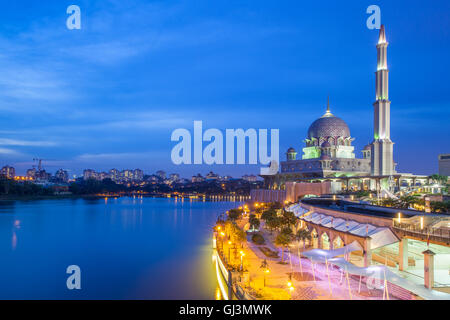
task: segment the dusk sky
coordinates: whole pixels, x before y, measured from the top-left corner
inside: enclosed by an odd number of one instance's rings
[[[236,1],[232,0],[142,1],[133,0],[95,1],[52,1],[2,1],[0,16],[0,166],[12,164],[20,175],[33,165],[33,158],[44,158],[44,168],[51,172],[63,167],[72,175],[81,173],[84,168],[99,170],[140,168],[149,174],[161,169],[188,177],[195,173],[213,171],[234,176],[259,172],[260,166],[230,165],[172,165],[170,154],[175,143],[169,140],[173,130],[183,127],[193,132],[193,120],[202,120],[204,128],[280,129],[280,159],[284,159],[284,151],[291,146],[301,153],[309,125],[325,112],[327,95],[330,94],[331,112],[348,122],[354,142],[356,156],[361,157],[361,150],[373,137],[373,104],[375,97],[376,45],[379,31],[366,28],[367,6],[374,4],[380,6],[388,42],[388,66],[390,70],[391,132],[398,172],[428,174],[437,173],[438,153],[450,153],[450,17],[450,0],[420,1]],[[66,29],[66,9],[71,3],[81,7],[82,30]]]

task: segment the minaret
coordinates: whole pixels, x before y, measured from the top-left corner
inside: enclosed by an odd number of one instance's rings
[[[384,25],[381,25],[377,47],[377,60],[376,83],[376,100],[373,105],[374,107],[374,139],[371,146],[371,174],[375,176],[387,175],[391,175],[395,172],[394,168],[393,153],[393,143],[390,139],[390,106],[388,84],[388,79],[389,71],[387,67],[387,49],[388,43],[386,40],[385,30]]]

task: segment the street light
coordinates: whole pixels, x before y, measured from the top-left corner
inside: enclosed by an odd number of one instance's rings
[[[289,290],[291,293],[296,289],[291,285],[293,284],[289,281],[287,284]]]
[[[232,242],[230,241],[228,241],[228,258],[230,265],[231,263],[231,256],[230,252],[231,250],[231,246]]]
[[[266,285],[266,274],[268,274],[270,272],[267,261],[265,260],[267,259],[264,259],[261,264],[260,268],[263,269],[264,283],[264,288]]]
[[[292,293],[295,289],[292,285],[292,282],[288,281],[287,285],[290,292]]]
[[[223,239],[225,235],[225,233],[224,232],[220,232],[221,240],[221,244],[222,250],[223,252]]]
[[[241,270],[243,270],[243,258],[245,255],[246,254],[242,251],[240,251],[241,259]]]

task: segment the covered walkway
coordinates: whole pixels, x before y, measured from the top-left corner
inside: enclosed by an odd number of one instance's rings
[[[374,281],[381,284],[381,287],[385,287],[384,283],[388,282],[404,289],[424,299],[435,300],[450,300],[450,294],[433,290],[430,290],[422,286],[416,284],[398,275],[385,266],[377,265],[365,267],[358,267],[349,262],[344,258],[338,258],[338,256],[345,255],[360,248],[359,243],[354,242],[349,245],[335,250],[312,249],[301,254],[312,261],[318,263],[333,265],[339,268],[342,272],[366,278],[366,284],[368,286],[367,279],[370,283]]]

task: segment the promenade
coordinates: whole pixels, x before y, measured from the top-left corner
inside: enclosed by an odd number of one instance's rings
[[[225,254],[230,248],[230,257],[235,259],[235,265],[240,264],[241,250],[244,269],[248,271],[248,275],[240,278],[240,286],[259,299],[328,300],[383,300],[383,291],[373,286],[368,287],[364,281],[360,281],[359,277],[349,275],[328,264],[328,270],[326,264],[316,263],[312,264],[309,259],[301,258],[301,267],[298,253],[305,250],[302,243],[289,246],[288,252],[284,252],[283,257],[284,263],[281,262],[282,250],[273,244],[276,233],[271,233],[264,228],[264,224],[262,221],[259,234],[263,236],[265,241],[264,245],[257,245],[251,241],[251,235],[247,235],[247,241],[243,242],[242,248],[234,250],[232,246],[228,247],[228,243],[224,240],[224,250]],[[264,247],[279,254],[277,258],[268,256],[260,249]],[[237,225],[243,229],[248,222],[248,217],[243,217],[237,221]],[[268,272],[260,267],[266,259]],[[306,250],[312,249],[307,245]],[[396,298],[388,297],[392,300]],[[378,287],[383,286],[379,283]]]

